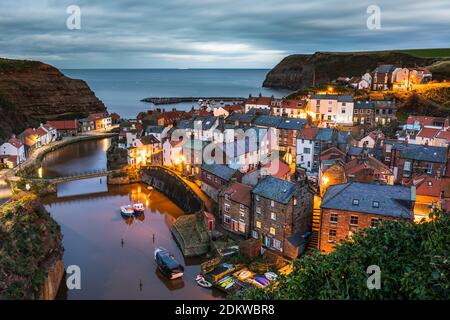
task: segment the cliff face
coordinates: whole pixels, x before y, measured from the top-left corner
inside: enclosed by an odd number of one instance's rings
[[[318,52],[312,55],[292,55],[285,58],[267,74],[266,78],[263,84],[264,87],[278,88],[295,90],[304,88],[312,85],[315,78],[315,85],[325,84],[330,82],[341,76],[361,76],[366,72],[374,69],[380,64],[398,64],[406,67],[419,66],[426,66],[431,64],[436,60],[429,58],[423,58],[397,52],[379,52],[337,53],[324,53]]]
[[[67,119],[77,117],[84,117],[93,112],[100,112],[106,110],[105,106],[95,95],[84,81],[72,79],[65,76],[57,69],[49,65],[35,61],[28,61],[0,59],[0,139],[9,137],[11,133],[19,133],[27,127],[39,125],[40,122],[57,119]]]

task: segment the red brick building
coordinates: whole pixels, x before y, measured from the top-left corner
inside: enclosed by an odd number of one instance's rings
[[[350,238],[354,232],[359,230],[377,226],[383,220],[414,220],[415,189],[401,186],[395,186],[374,184],[355,182],[350,182],[343,184],[335,185],[328,188],[321,205],[319,240],[319,251],[327,253],[333,251],[336,244],[343,240]]]
[[[233,182],[219,194],[219,217],[220,217],[222,226],[227,230],[236,234],[246,237],[250,236],[252,218],[251,205],[251,193],[252,187],[238,182]]]
[[[219,191],[233,179],[237,181],[241,181],[242,173],[237,170],[232,169],[226,165],[216,164],[203,164],[201,168],[201,180],[202,184],[201,188],[203,192],[204,192],[215,201],[219,201],[218,200]]]

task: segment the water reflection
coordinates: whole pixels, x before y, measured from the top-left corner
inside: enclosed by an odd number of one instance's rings
[[[84,141],[66,146],[47,154],[43,159],[42,166],[38,171],[38,177],[52,178],[89,171],[106,169],[106,152],[111,143],[111,138],[106,138],[100,140]]]
[[[170,231],[175,219],[184,213],[160,192],[148,190],[142,183],[122,186],[110,186],[108,193],[59,198],[52,196],[45,199],[46,207],[61,227],[63,233],[64,261],[66,265],[79,265],[82,271],[82,290],[68,290],[67,299],[210,299],[220,296],[217,292],[199,287],[194,280],[200,269],[200,264],[205,259],[184,259]],[[185,275],[181,281],[171,281],[164,278],[157,270],[152,251],[159,246],[164,247],[172,253],[178,261],[185,265]],[[144,203],[148,200],[144,214],[128,219],[123,219],[120,213],[120,206],[135,201],[140,201]]]

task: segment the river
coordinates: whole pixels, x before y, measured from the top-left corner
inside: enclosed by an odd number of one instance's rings
[[[104,192],[104,187],[100,182],[98,192],[75,196],[59,197],[55,195],[44,198],[44,205],[61,227],[64,236],[63,243],[65,249],[64,258],[65,266],[76,265],[81,268],[81,290],[60,290],[59,299],[212,299],[221,297],[219,292],[199,287],[194,280],[200,269],[201,259],[185,259],[170,232],[170,228],[177,217],[185,213],[161,193],[148,190],[146,185],[140,183],[121,186],[108,186],[109,191]],[[58,149],[45,157],[42,170],[45,175],[55,176],[59,173],[76,172],[106,168],[105,152],[110,143],[108,139],[82,142]],[[184,278],[170,281],[163,278],[157,270],[153,257],[153,251],[156,246],[164,247],[173,253],[178,260],[186,266]],[[138,200],[146,205],[145,213],[139,218],[125,219],[120,215],[119,206]],[[85,188],[83,182],[63,186],[64,190],[73,193],[83,193]]]

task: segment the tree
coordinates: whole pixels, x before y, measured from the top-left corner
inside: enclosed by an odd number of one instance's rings
[[[441,213],[437,212],[432,215],[432,221],[418,223],[394,221],[385,222],[376,228],[367,229],[355,234],[351,241],[346,241],[339,244],[334,252],[326,255],[317,252],[294,261],[294,270],[290,275],[281,278],[279,283],[275,288],[263,290],[257,289],[249,291],[244,297],[248,299],[394,299],[450,299],[450,240],[449,213]],[[371,265],[379,266],[381,273],[381,289],[369,289],[367,285],[368,276],[367,269]]]

